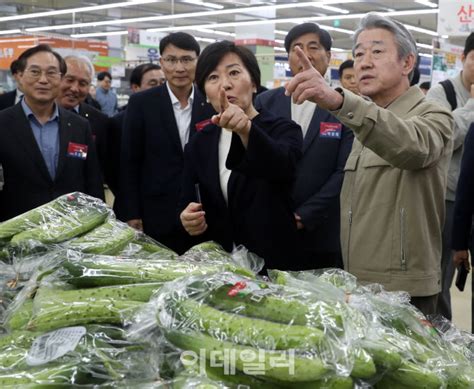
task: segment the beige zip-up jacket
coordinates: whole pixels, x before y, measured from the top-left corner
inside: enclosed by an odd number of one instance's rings
[[[440,272],[442,232],[444,222],[446,185],[449,162],[452,152],[453,118],[448,110],[434,102],[426,100],[420,89],[416,86],[411,88],[384,109],[346,90],[343,106],[335,114],[340,121],[354,131],[355,138],[351,153],[346,163],[344,180],[341,195],[341,240],[345,270],[357,276],[362,283],[381,283],[389,290],[405,290],[412,296],[432,296],[441,290]]]

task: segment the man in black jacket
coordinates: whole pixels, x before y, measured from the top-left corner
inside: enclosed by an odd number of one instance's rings
[[[183,165],[183,149],[188,140],[196,131],[196,124],[211,117],[214,111],[193,85],[197,58],[200,52],[199,44],[191,35],[180,32],[171,34],[161,40],[160,44],[161,64],[167,80],[167,84],[131,95],[126,113],[123,131],[121,163],[121,194],[123,198],[123,218],[134,228],[142,229],[149,235],[178,252],[182,252],[187,246],[179,232],[177,209],[180,196]]]
[[[339,197],[342,185],[346,160],[351,150],[353,139],[353,132],[343,125],[329,112],[311,102],[297,105],[292,102],[291,97],[285,95],[285,89],[280,87],[258,95],[256,101],[256,109],[263,107],[277,115],[292,119],[301,126],[303,133],[303,155],[298,164],[292,195],[294,203],[294,212],[299,234],[298,249],[298,263],[293,266],[302,270],[329,267],[342,267],[342,259],[340,245],[340,226]],[[292,28],[285,39],[285,47],[289,56],[289,65],[294,76],[302,71],[302,65],[294,51],[296,47],[300,47],[319,73],[324,76],[327,70],[331,55],[331,38],[328,32],[322,29],[316,23],[303,23]]]
[[[25,51],[19,58],[19,77],[25,95],[20,103],[0,112],[0,162],[3,166],[5,183],[0,196],[0,220],[8,219],[50,201],[63,194],[78,191],[103,199],[102,181],[99,169],[95,147],[88,122],[78,116],[58,106],[55,102],[59,92],[62,75],[66,73],[66,65],[62,57],[46,45],[39,45]]]
[[[13,60],[10,66],[11,73],[17,84],[17,88],[9,92],[0,95],[0,110],[8,108],[18,103],[20,100],[23,93],[21,90],[21,86],[19,82],[18,71],[19,71],[18,66],[18,60]]]
[[[108,184],[114,168],[111,164],[108,157],[108,140],[107,136],[110,125],[110,119],[104,114],[91,106],[85,102],[94,73],[94,69],[92,64],[88,58],[84,56],[75,56],[71,55],[64,58],[67,65],[67,72],[62,79],[59,94],[57,101],[62,107],[78,114],[89,122],[96,147],[102,175],[106,184]]]

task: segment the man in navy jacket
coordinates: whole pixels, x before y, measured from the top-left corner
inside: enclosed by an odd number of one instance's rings
[[[345,163],[350,152],[353,139],[352,131],[344,126],[327,111],[310,102],[299,105],[294,104],[289,96],[285,96],[285,89],[281,87],[261,94],[256,98],[256,108],[263,107],[277,115],[293,119],[303,128],[303,155],[298,164],[292,195],[294,203],[295,221],[299,230],[298,251],[298,267],[303,270],[330,267],[342,267],[342,258],[340,249],[339,214],[339,197],[343,179]],[[294,76],[303,69],[294,51],[294,47],[300,47],[317,70],[324,76],[329,65],[331,44],[331,38],[327,31],[321,29],[315,23],[305,23],[292,27],[285,39],[285,47],[288,53],[291,70]]]
[[[139,229],[179,253],[189,248],[178,223],[177,210],[180,195],[184,157],[183,150],[186,143],[196,132],[196,124],[211,117],[214,112],[211,106],[205,102],[205,99],[193,85],[197,58],[200,52],[200,46],[191,35],[181,32],[171,34],[161,40],[160,44],[161,64],[167,80],[166,84],[132,95],[127,108],[123,130],[120,181],[121,195],[123,202],[121,216],[130,226]]]

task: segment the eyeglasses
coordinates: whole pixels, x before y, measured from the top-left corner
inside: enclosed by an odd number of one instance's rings
[[[163,58],[163,60],[168,67],[175,67],[178,63],[179,61],[185,67],[187,67],[193,64],[193,63],[196,59],[196,57],[185,56],[179,58],[173,57],[169,57]]]
[[[60,78],[62,74],[62,73],[55,69],[43,70],[42,70],[38,68],[29,68],[31,69],[26,69],[25,72],[31,79],[35,79],[36,80],[40,79],[43,73],[44,73],[47,79],[52,80],[56,80]]]

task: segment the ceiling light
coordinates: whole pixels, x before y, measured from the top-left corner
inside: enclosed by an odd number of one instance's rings
[[[198,41],[202,41],[210,43],[214,43],[218,40],[214,39],[201,37],[196,37],[194,38]]]
[[[423,53],[419,53],[419,55],[424,57],[433,58],[433,55],[431,54]]]
[[[449,37],[449,35],[441,35],[441,38],[446,39],[450,38]]]
[[[282,51],[286,52],[286,49],[281,47],[274,47],[274,50],[278,51]]]
[[[107,36],[126,35],[128,34],[128,31],[123,31],[103,32],[92,33],[74,34],[69,35],[73,38],[95,37]]]
[[[333,47],[332,49],[331,47],[331,51],[340,52],[347,52],[352,50],[349,49],[345,49],[337,48]]]
[[[31,28],[27,28],[26,31],[39,31],[58,30],[85,27],[91,27],[109,25],[127,24],[145,22],[165,20],[171,20],[189,18],[197,18],[199,17],[225,15],[243,13],[252,13],[256,11],[272,10],[307,7],[313,6],[315,2],[301,2],[299,3],[283,4],[235,8],[226,9],[214,11],[205,11],[176,14],[153,16],[122,19],[110,20],[82,23],[39,27]],[[347,0],[345,1],[338,1],[341,2],[353,2],[348,0]],[[340,18],[344,18],[345,15],[340,15]],[[322,17],[323,19],[329,17]]]
[[[199,0],[182,0],[183,3],[188,3],[202,6],[215,9],[220,9],[224,8],[224,6],[217,4],[208,2],[204,2]]]
[[[351,35],[355,34],[353,33],[355,32],[350,30],[339,28],[338,28],[330,26],[319,24],[319,27],[326,30],[339,32]]]
[[[13,29],[9,30],[6,30],[0,31],[0,35],[14,34],[21,33],[21,30],[19,29]]]
[[[433,48],[433,46],[431,45],[420,43],[416,43],[416,47],[417,46],[421,48],[428,49],[432,50]]]
[[[327,10],[344,14],[348,14],[350,12],[347,10],[336,7],[331,6],[323,4],[314,3],[313,6],[319,8]]]
[[[66,14],[74,13],[87,12],[108,9],[126,7],[134,5],[144,4],[157,2],[160,0],[137,0],[135,1],[128,1],[124,2],[92,6],[59,10],[42,12],[33,13],[11,16],[4,17],[0,17],[0,22],[36,18]]]
[[[407,24],[402,24],[409,30],[411,30],[430,35],[434,36],[438,36],[438,33],[435,31],[430,30],[422,28],[416,26],[412,26]]]
[[[417,3],[433,8],[438,8],[438,4],[433,3],[427,0],[413,0]]]
[[[274,32],[275,34],[286,35],[288,34],[288,31],[278,30],[274,30]]]
[[[198,28],[200,29],[196,29],[196,31],[212,34],[235,37],[235,35],[237,34],[228,32],[215,30],[203,28]]]

